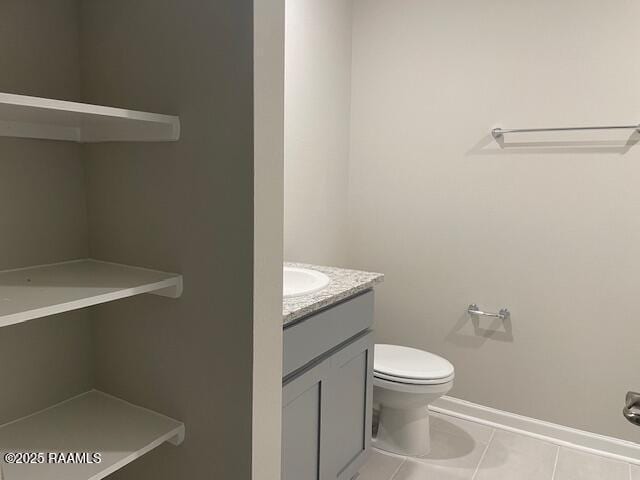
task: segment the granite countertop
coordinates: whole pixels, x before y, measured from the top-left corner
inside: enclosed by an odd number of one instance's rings
[[[283,321],[284,325],[311,314],[371,288],[375,285],[382,282],[384,278],[384,274],[368,272],[332,267],[311,265],[300,263],[293,263],[285,262],[284,266],[310,269],[319,271],[327,275],[330,279],[329,285],[321,291],[302,296],[283,299]]]

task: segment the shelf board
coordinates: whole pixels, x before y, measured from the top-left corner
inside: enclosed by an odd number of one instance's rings
[[[5,93],[0,93],[0,136],[71,141],[85,143],[124,141],[177,141],[180,136],[180,117],[95,105]]]
[[[14,270],[0,271],[0,327],[11,325],[42,317],[61,313],[146,293],[174,298],[178,298],[182,293],[182,275],[87,259]]]
[[[7,452],[62,453],[77,452],[100,453],[101,463],[85,464],[7,464],[0,458],[5,480],[101,480],[167,441],[177,446],[184,440],[185,430],[184,424],[170,418],[137,406],[98,391],[91,391],[40,412],[0,427],[0,450],[3,454]]]

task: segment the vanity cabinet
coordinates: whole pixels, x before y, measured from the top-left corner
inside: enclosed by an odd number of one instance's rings
[[[370,451],[373,383],[373,335],[370,329],[373,319],[373,292],[370,291],[310,317],[284,331],[285,371],[293,369],[285,378],[283,386],[283,419],[282,480],[349,480],[355,476]],[[323,351],[317,355],[319,345],[323,345]],[[288,343],[295,338],[295,344]]]

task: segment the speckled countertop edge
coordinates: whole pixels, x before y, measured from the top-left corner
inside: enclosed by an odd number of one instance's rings
[[[320,266],[298,263],[285,262],[284,266],[310,269],[319,271],[327,275],[330,279],[330,283],[324,290],[307,295],[283,299],[283,326],[287,325],[294,321],[372,288],[383,281],[384,275],[379,273],[360,271],[334,267]]]

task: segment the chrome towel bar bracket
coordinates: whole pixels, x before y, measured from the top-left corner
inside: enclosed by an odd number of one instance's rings
[[[509,310],[505,308],[501,309],[498,313],[493,313],[487,312],[480,310],[476,304],[472,304],[468,307],[467,311],[470,316],[482,316],[489,317],[498,318],[504,321],[509,318],[510,318],[510,314]]]

